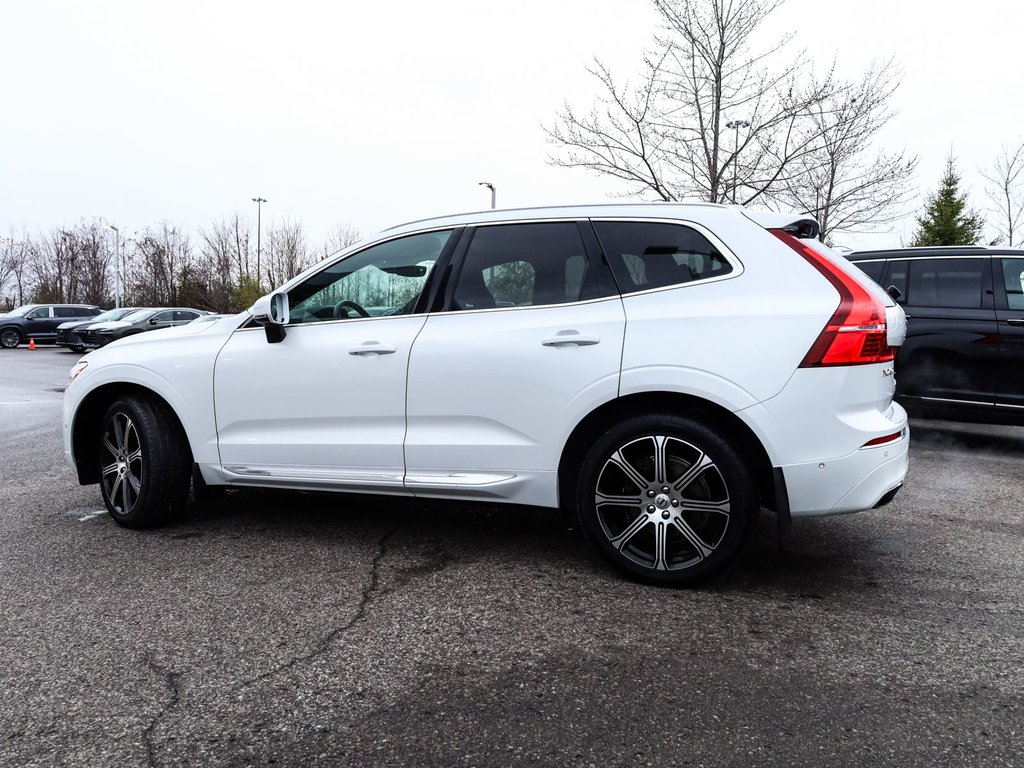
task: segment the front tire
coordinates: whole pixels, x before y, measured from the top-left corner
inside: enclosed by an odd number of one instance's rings
[[[645,582],[666,585],[688,585],[719,574],[738,557],[759,509],[752,468],[746,465],[741,455],[718,431],[695,419],[672,414],[654,414],[630,419],[609,429],[589,450],[580,471],[577,502],[582,528],[593,545],[616,568]]]
[[[104,501],[115,522],[127,528],[145,528],[165,523],[179,514],[187,502],[190,480],[191,453],[180,425],[166,406],[150,398],[127,395],[113,402],[103,417],[97,452],[101,478],[100,483]]]
[[[6,328],[0,331],[0,347],[8,349],[16,348],[22,341],[20,332],[14,328]]]

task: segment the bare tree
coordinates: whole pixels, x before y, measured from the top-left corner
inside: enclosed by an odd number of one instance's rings
[[[182,272],[191,260],[191,245],[189,236],[179,228],[164,221],[154,227],[148,227],[130,243],[130,268],[127,281],[133,302],[141,305],[162,306],[178,304],[178,288]]]
[[[653,0],[662,21],[662,32],[656,36],[654,52],[646,55],[643,79],[638,86],[620,85],[600,61],[590,70],[600,83],[604,95],[589,114],[579,115],[567,103],[547,135],[557,149],[550,162],[560,166],[584,168],[625,181],[628,195],[651,193],[664,201],[694,197],[713,202],[772,202],[798,170],[799,160],[821,147],[820,127],[807,117],[834,96],[837,86],[830,71],[823,79],[807,78],[807,59],[802,53],[775,70],[768,65],[780,59],[790,35],[761,51],[754,48],[755,32],[783,0]]]
[[[819,139],[816,149],[797,158],[787,178],[781,199],[784,204],[815,216],[821,227],[820,240],[828,242],[835,231],[860,232],[870,231],[903,218],[910,195],[909,184],[917,164],[917,158],[900,151],[889,153],[870,150],[878,133],[892,115],[888,104],[899,83],[899,71],[890,60],[880,65],[872,65],[859,82],[837,88],[830,96],[811,108],[808,116]]]
[[[263,266],[269,286],[278,286],[305,269],[313,261],[301,223],[285,221],[281,224],[271,227],[268,238],[267,256]]]
[[[985,169],[980,172],[988,183],[986,187],[986,196],[992,205],[991,210],[996,213],[998,223],[994,224],[997,235],[996,243],[1005,241],[1008,247],[1014,247],[1015,237],[1024,221],[1024,141],[1020,141],[1016,149],[1004,144],[990,169]]]
[[[335,228],[328,236],[324,244],[324,257],[327,257],[352,245],[359,241],[361,237],[359,230],[347,222],[345,223],[339,223]]]

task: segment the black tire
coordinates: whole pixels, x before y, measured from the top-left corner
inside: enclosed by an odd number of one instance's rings
[[[665,585],[689,585],[719,574],[738,557],[760,509],[751,467],[747,466],[740,453],[718,431],[695,419],[671,414],[655,414],[633,418],[614,426],[592,444],[581,467],[576,498],[582,529],[596,549],[617,569],[644,582]]]
[[[187,502],[191,478],[191,453],[180,425],[164,404],[142,396],[125,396],[113,402],[104,415],[97,439],[101,491],[107,508],[116,523],[129,528],[153,527],[169,521],[179,515]]]
[[[11,349],[15,348],[21,344],[23,340],[20,331],[16,328],[5,328],[0,331],[0,347]]]
[[[80,345],[69,345],[70,350],[76,353],[81,353],[85,351],[85,347]]]

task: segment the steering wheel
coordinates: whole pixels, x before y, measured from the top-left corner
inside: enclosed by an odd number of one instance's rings
[[[348,310],[353,310],[357,316],[369,318],[371,316],[362,306],[355,302],[350,300],[343,300],[334,305],[334,317],[337,319],[343,319],[352,317]]]

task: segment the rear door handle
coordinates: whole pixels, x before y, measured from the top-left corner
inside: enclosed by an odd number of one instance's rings
[[[1013,326],[1024,327],[1024,318],[1011,318],[1006,320],[1006,324]]]
[[[395,353],[397,350],[397,346],[382,344],[374,341],[370,341],[349,349],[349,355],[372,356]]]
[[[542,340],[542,345],[552,347],[575,346],[586,346],[600,344],[601,337],[581,335],[578,331],[572,330],[566,330],[560,331],[553,337],[549,337]]]

